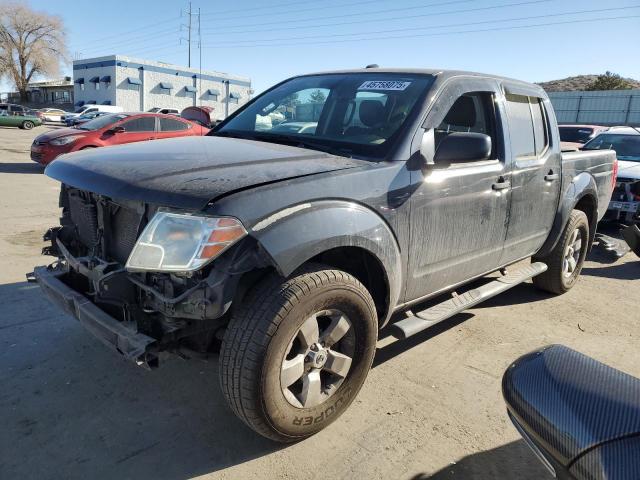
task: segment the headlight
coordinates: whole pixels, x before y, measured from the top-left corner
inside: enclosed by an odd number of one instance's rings
[[[74,135],[69,135],[71,136],[66,136],[57,138],[50,141],[49,143],[53,145],[60,146],[69,144],[75,141],[82,136]]]
[[[248,233],[238,219],[230,217],[204,217],[164,212],[157,212],[146,227],[136,243],[127,261],[126,269],[130,271],[195,271],[218,256],[225,250]]]

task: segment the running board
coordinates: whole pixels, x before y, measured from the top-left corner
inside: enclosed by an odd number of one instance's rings
[[[545,263],[536,262],[516,271],[509,273],[486,284],[468,291],[425,310],[416,313],[391,325],[391,334],[399,339],[405,339],[457,314],[522,283],[546,271],[548,267]]]

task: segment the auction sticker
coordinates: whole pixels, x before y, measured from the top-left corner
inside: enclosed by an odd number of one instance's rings
[[[402,91],[406,89],[413,82],[407,81],[365,81],[357,90],[374,90],[397,91]]]

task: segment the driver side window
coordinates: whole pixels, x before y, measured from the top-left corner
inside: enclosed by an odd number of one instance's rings
[[[450,134],[456,132],[468,132],[481,133],[490,136],[492,141],[492,151],[491,158],[496,158],[496,116],[493,98],[493,94],[488,92],[471,92],[462,95],[456,100],[440,124],[434,131],[436,150],[444,138]]]

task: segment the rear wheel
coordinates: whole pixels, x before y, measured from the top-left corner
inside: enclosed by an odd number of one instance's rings
[[[374,303],[369,293],[359,281],[349,274],[320,265],[315,265],[284,280],[274,275],[261,282],[243,301],[239,310],[233,314],[222,344],[220,377],[223,392],[232,410],[248,425],[257,432],[276,441],[291,442],[310,436],[328,425],[346,410],[362,386],[372,363],[377,335],[377,318]]]
[[[533,278],[533,282],[536,287],[549,292],[559,294],[565,293],[575,285],[579,276],[588,250],[589,236],[589,223],[585,213],[578,210],[573,210],[559,241],[551,252],[543,257],[535,257],[534,261],[541,261],[548,265],[548,271]]]
[[[31,129],[35,126],[33,122],[27,120],[22,123],[21,128],[26,130],[30,130]]]

